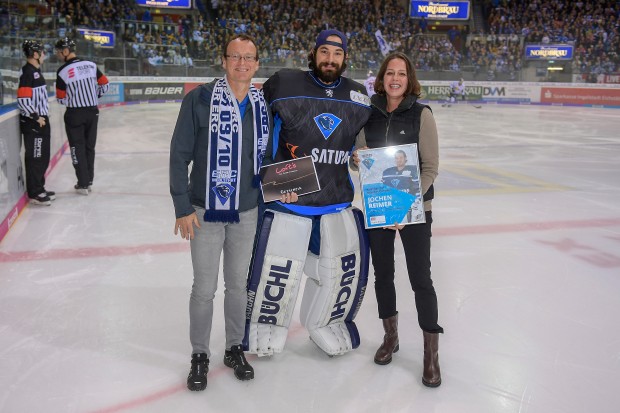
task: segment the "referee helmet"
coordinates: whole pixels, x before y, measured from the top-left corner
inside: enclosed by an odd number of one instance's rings
[[[66,37],[59,39],[55,44],[55,49],[57,50],[61,50],[68,49],[72,52],[74,52],[76,48],[76,44],[74,40],[70,38]]]
[[[39,41],[35,40],[25,40],[22,44],[22,49],[26,57],[33,57],[34,53],[37,52],[41,54],[43,47],[41,43]]]

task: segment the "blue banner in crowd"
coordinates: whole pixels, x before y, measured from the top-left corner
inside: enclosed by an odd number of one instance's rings
[[[192,0],[136,0],[136,4],[140,6],[148,7],[169,8],[183,8],[187,9],[191,8]]]
[[[110,31],[105,31],[101,30],[91,29],[78,28],[77,30],[79,34],[83,36],[85,40],[87,40],[97,44],[101,47],[108,48],[113,48],[115,45],[115,33]]]
[[[573,45],[526,45],[525,50],[525,58],[531,60],[573,60]]]
[[[470,1],[422,1],[410,0],[410,17],[417,18],[426,18],[430,20],[468,20],[470,15]]]

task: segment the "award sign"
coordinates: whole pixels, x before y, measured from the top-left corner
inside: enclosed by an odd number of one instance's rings
[[[310,156],[306,156],[288,161],[280,162],[261,167],[260,171],[262,195],[265,202],[275,201],[280,199],[281,195],[291,192],[296,192],[299,196],[321,190],[318,180],[314,164]]]
[[[417,144],[408,144],[381,148],[359,150],[358,155],[360,159],[359,170],[362,196],[365,213],[365,228],[378,228],[391,226],[397,223],[401,225],[424,223],[425,217],[420,179]]]

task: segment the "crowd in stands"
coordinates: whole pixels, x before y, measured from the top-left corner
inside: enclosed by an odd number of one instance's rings
[[[341,29],[348,36],[350,55],[347,63],[353,68],[376,69],[382,60],[376,36],[379,32],[392,50],[402,51],[410,55],[419,71],[472,71],[491,80],[495,74],[507,73],[512,79],[524,65],[524,45],[528,43],[551,44],[568,43],[574,45],[573,71],[595,75],[620,71],[620,41],[618,35],[620,20],[620,3],[614,0],[561,1],[557,0],[533,0],[526,2],[507,0],[482,0],[471,2],[482,6],[485,27],[478,27],[470,34],[470,24],[460,24],[445,32],[430,31],[428,21],[409,18],[405,2],[397,0],[327,0],[319,1],[297,0],[270,0],[210,1],[212,13],[203,13],[194,9],[182,14],[160,14],[155,21],[150,9],[137,6],[134,0],[48,0],[48,10],[55,15],[47,25],[42,20],[14,22],[8,16],[21,10],[0,10],[0,30],[0,35],[9,35],[17,30],[51,38],[74,34],[69,29],[83,27],[114,31],[132,57],[147,61],[149,67],[165,64],[192,66],[196,64],[207,66],[218,64],[225,39],[233,33],[245,33],[257,38],[262,67],[306,67],[307,55],[319,30],[329,27]],[[203,4],[208,0],[196,0],[196,4]]]
[[[564,1],[550,0],[534,0],[529,2],[488,0],[485,4],[485,13],[487,17],[488,27],[487,31],[492,35],[508,37],[523,36],[524,43],[549,44],[573,44],[575,48],[573,64],[573,72],[588,74],[594,77],[600,74],[610,74],[620,72],[620,2],[613,0]]]

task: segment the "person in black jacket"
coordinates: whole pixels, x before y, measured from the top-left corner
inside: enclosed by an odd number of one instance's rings
[[[224,364],[233,369],[236,379],[249,380],[254,378],[254,368],[247,362],[242,347],[247,299],[246,281],[258,218],[258,201],[260,194],[258,174],[271,132],[271,117],[262,93],[253,86],[251,81],[259,66],[257,44],[251,36],[237,34],[225,44],[222,64],[227,76],[198,87],[187,94],[183,100],[171,142],[170,153],[170,188],[176,216],[174,232],[190,242],[193,271],[193,282],[189,306],[192,359],[186,386],[193,391],[203,391],[207,386],[207,372],[211,354],[210,341],[215,293],[217,289],[221,255],[223,259],[225,337]]]
[[[20,129],[23,135],[25,151],[25,164],[27,193],[31,204],[49,206],[55,198],[55,192],[45,190],[45,173],[49,165],[50,157],[50,140],[51,132],[49,122],[49,108],[48,97],[45,80],[41,71],[40,66],[44,58],[43,44],[35,40],[24,40],[22,48],[27,60],[20,73],[17,100],[20,111]]]
[[[376,95],[371,98],[372,114],[356,144],[358,149],[384,147],[414,143],[418,144],[421,185],[424,201],[425,223],[402,226],[396,223],[392,227],[368,230],[371,254],[375,275],[375,290],[378,304],[379,316],[382,320],[385,332],[384,341],[373,358],[377,364],[384,365],[392,362],[392,354],[399,350],[398,331],[398,312],[396,306],[394,246],[396,231],[399,231],[405,254],[409,278],[414,293],[419,325],[423,331],[424,345],[424,355],[423,384],[430,387],[436,387],[442,384],[438,359],[438,334],[444,331],[438,324],[438,308],[436,294],[431,277],[430,245],[432,217],[431,204],[434,194],[433,183],[438,173],[438,138],[436,124],[430,108],[417,102],[421,89],[412,64],[406,54],[395,52],[386,57],[379,70],[375,84]],[[357,151],[353,155],[353,162],[359,166]]]

